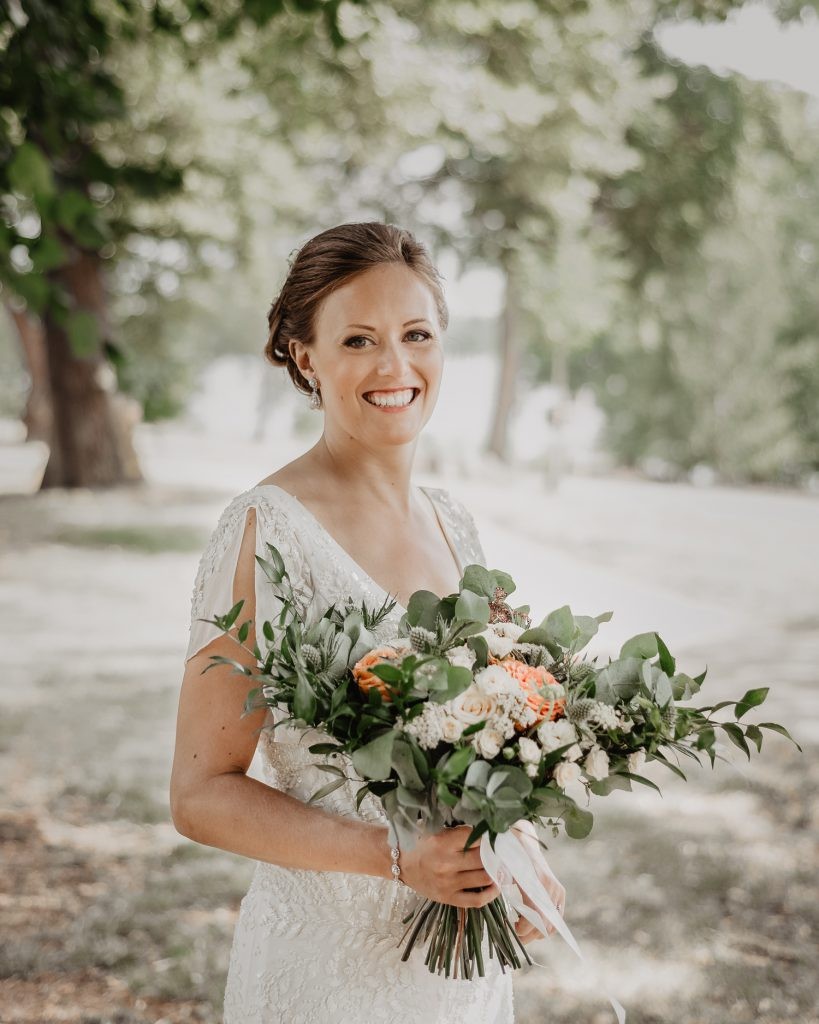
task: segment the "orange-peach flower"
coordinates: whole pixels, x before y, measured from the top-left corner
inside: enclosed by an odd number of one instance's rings
[[[371,687],[377,688],[385,702],[391,702],[390,692],[386,683],[370,671],[373,666],[380,663],[387,663],[401,656],[393,647],[383,646],[374,649],[363,656],[355,665],[352,670],[353,675],[362,692],[367,693]]]
[[[549,697],[547,687],[560,685],[558,681],[544,666],[531,666],[526,663],[510,657],[496,659],[490,654],[488,659],[490,663],[498,664],[510,675],[515,678],[526,695],[527,703],[536,714],[535,725],[545,720],[554,720],[563,714],[565,707],[565,696],[554,698]],[[519,732],[528,727],[516,723]]]

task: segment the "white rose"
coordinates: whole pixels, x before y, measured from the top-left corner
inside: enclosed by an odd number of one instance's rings
[[[442,737],[444,741],[451,743],[456,742],[460,737],[465,727],[465,723],[459,721],[451,715],[445,715],[442,721],[441,726]]]
[[[486,727],[475,734],[474,738],[476,747],[480,755],[485,758],[490,759],[496,757],[500,751],[503,742],[503,738],[500,732],[490,727]]]
[[[565,719],[559,719],[555,721],[547,720],[541,723],[537,730],[538,739],[546,752],[550,751],[577,740],[577,733],[572,723]]]
[[[575,743],[565,752],[563,756],[565,760],[572,762],[577,761],[582,755],[582,749],[579,744]]]
[[[541,748],[535,741],[528,737],[522,737],[519,741],[519,748],[520,758],[523,763],[539,764],[542,754]]]
[[[537,777],[538,769],[538,765],[533,763],[527,763],[524,767],[526,774],[531,778]]]
[[[452,648],[446,652],[446,656],[449,662],[453,665],[466,668],[471,669],[477,655],[465,644]]]
[[[609,760],[607,752],[598,746],[594,746],[586,757],[583,766],[587,776],[594,780],[601,780],[607,777],[609,773]]]
[[[639,772],[646,760],[646,753],[644,748],[639,748],[639,749],[629,754],[627,758],[628,771],[635,773]]]
[[[553,777],[559,788],[564,789],[568,784],[577,780],[580,776],[580,767],[574,762],[561,761],[556,766],[553,773]]]
[[[502,693],[517,693],[520,689],[518,681],[498,665],[489,665],[477,673],[475,677],[475,685],[485,694],[494,695]]]
[[[496,702],[494,697],[483,692],[472,683],[468,688],[446,703],[445,708],[448,714],[466,725],[486,720],[495,710]]]

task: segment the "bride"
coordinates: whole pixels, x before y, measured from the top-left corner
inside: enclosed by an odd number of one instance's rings
[[[265,541],[276,544],[288,569],[300,614],[310,624],[331,604],[348,598],[377,607],[390,595],[397,603],[380,625],[379,643],[393,634],[412,592],[423,588],[442,595],[457,591],[464,565],[485,560],[473,518],[463,504],[443,488],[415,486],[410,477],[419,434],[433,412],[441,383],[448,313],[439,276],[424,246],[399,226],[371,222],[342,224],[318,234],[300,249],[269,315],[268,360],[286,369],[294,384],[324,414],[323,435],[311,449],[230,501],[203,552],[194,587],[189,645],[180,696],[170,794],[173,823],[184,837],[256,860],[252,883],[240,906],[224,999],[224,1024],[361,1024],[511,1024],[514,1020],[511,974],[485,955],[485,976],[459,980],[430,973],[419,947],[401,961],[402,918],[426,897],[464,908],[485,905],[500,894],[480,861],[479,843],[463,850],[470,826],[443,829],[399,854],[400,876],[393,878],[386,816],[372,793],[356,805],[357,778],[347,755],[341,755],[350,781],[311,805],[305,802],[328,778],[307,749],[321,734],[276,723],[280,713],[263,709],[242,718],[246,688],[230,665],[211,665],[211,655],[222,655],[253,664],[246,652],[206,621],[244,598],[242,617],[259,627],[281,607],[254,556],[266,556]],[[542,881],[562,913],[566,893],[547,868],[530,822],[518,822]],[[515,926],[523,943],[543,937],[521,916]],[[258,744],[264,779],[247,773]]]

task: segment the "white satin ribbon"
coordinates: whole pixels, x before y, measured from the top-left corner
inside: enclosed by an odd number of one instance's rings
[[[529,851],[513,832],[497,834],[494,851],[485,832],[481,838],[480,849],[482,863],[487,872],[498,885],[511,906],[546,937],[547,931],[547,922],[553,925],[584,964],[586,961],[563,918],[537,874]],[[626,1014],[624,1007],[615,997],[605,993],[614,1010],[619,1024],[625,1024]],[[543,857],[540,863],[556,883],[556,878]],[[527,896],[535,908],[524,903],[522,893]],[[539,967],[547,966],[534,961]]]

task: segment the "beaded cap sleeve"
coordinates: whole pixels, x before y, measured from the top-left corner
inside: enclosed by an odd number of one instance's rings
[[[222,513],[201,557],[195,579],[191,601],[191,618],[189,642],[185,657],[186,661],[223,632],[204,620],[228,612],[234,603],[233,584],[249,508],[256,509],[255,554],[265,558],[269,557],[265,542],[273,543],[282,555],[293,588],[296,607],[302,615],[306,614],[312,595],[309,567],[288,514],[280,504],[270,501],[259,490],[254,488],[235,497]],[[274,620],[281,605],[258,561],[255,566],[255,600],[257,636],[261,636],[260,627],[265,619]]]
[[[447,526],[461,555],[463,565],[477,563],[486,567],[486,559],[475,520],[466,505],[443,488],[427,487],[426,490],[435,498],[447,521]]]

